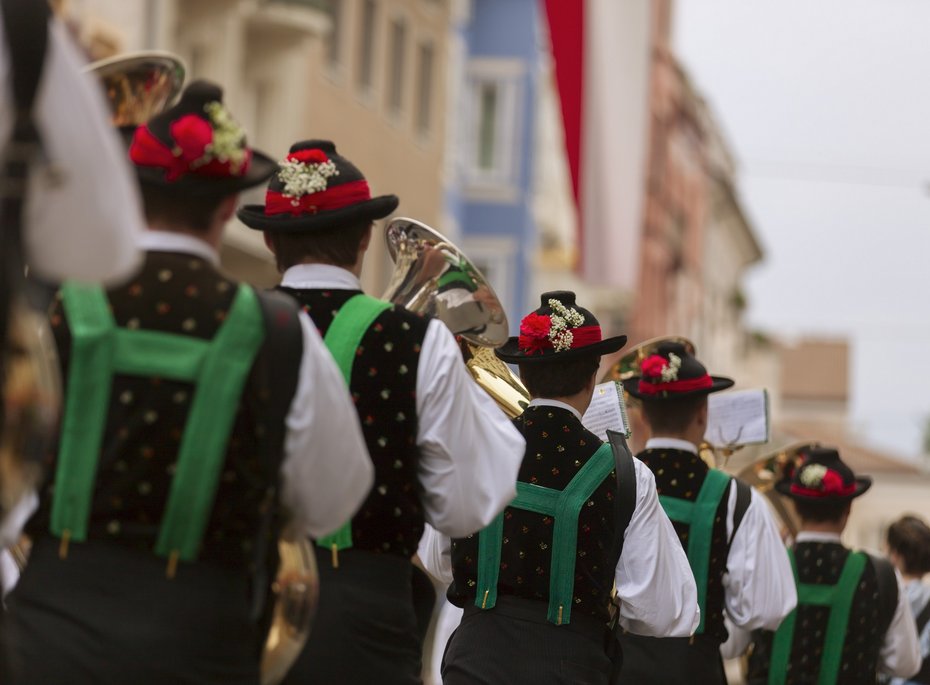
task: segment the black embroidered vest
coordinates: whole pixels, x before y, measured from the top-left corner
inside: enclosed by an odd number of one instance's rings
[[[842,646],[842,654],[838,682],[851,685],[875,684],[879,654],[887,627],[881,620],[882,607],[877,576],[873,563],[869,560],[864,567],[851,607],[845,641]],[[785,683],[795,685],[816,682],[825,648],[824,638],[830,613],[828,608],[815,606],[799,606]],[[819,542],[803,542],[795,546],[798,579],[801,583],[822,584],[836,584],[850,551],[839,543]],[[758,630],[754,635],[754,643],[749,662],[749,682],[766,683],[774,633]]]
[[[658,495],[664,495],[695,502],[709,468],[697,455],[686,451],[673,449],[647,449],[636,456],[647,465],[654,474]],[[712,531],[710,563],[708,569],[708,585],[706,599],[706,613],[704,635],[718,644],[726,641],[728,634],[724,625],[724,596],[723,577],[725,573],[729,548],[726,532],[726,522],[728,494],[724,494],[716,513]],[[689,526],[683,523],[672,522],[684,549],[688,550]]]
[[[424,527],[424,516],[420,497],[421,487],[417,475],[419,452],[416,442],[418,427],[416,407],[416,388],[419,357],[429,320],[398,307],[393,307],[380,314],[362,339],[352,371],[351,394],[358,412],[367,446],[375,469],[375,482],[371,492],[352,521],[353,548],[410,558],[415,552]],[[359,290],[300,290],[280,288],[297,299],[324,337],[338,310]]]
[[[526,440],[526,451],[518,476],[519,481],[559,490],[563,490],[602,444],[598,437],[584,428],[580,421],[568,410],[549,406],[529,407],[514,423]],[[611,558],[616,552],[616,473],[612,471],[580,511],[579,518],[572,612],[580,612],[607,621],[610,597],[618,558]],[[498,592],[498,596],[508,595],[548,602],[553,521],[551,517],[509,507],[505,509]],[[448,592],[449,601],[458,606],[473,604],[476,597],[478,534],[451,541],[454,581]]]
[[[182,435],[191,406],[193,385],[187,382],[116,375],[113,380],[87,538],[105,540],[147,551],[154,549],[173,476]],[[275,505],[280,459],[275,455],[273,464],[262,458],[255,435],[263,433],[267,398],[257,391],[256,368],[264,352],[260,350],[236,415],[216,496],[199,559],[234,566],[253,563],[254,547],[263,523],[262,510]],[[211,340],[226,316],[238,286],[200,257],[164,252],[148,252],[143,269],[125,285],[106,292],[118,327],[166,332]],[[60,298],[56,298],[49,313],[66,383],[72,338]],[[26,528],[33,538],[48,534],[55,459],[51,455],[47,469],[51,479],[44,488],[39,509]]]

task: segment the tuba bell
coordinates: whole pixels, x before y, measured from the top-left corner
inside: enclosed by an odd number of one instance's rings
[[[501,303],[484,276],[458,248],[429,226],[409,218],[399,218],[391,221],[386,228],[385,239],[389,253],[396,266],[382,298],[416,313],[434,316],[442,321],[460,341],[464,361],[473,378],[497,403],[510,418],[521,415],[530,400],[528,391],[508,366],[494,355],[493,350],[508,340],[508,322]]]
[[[784,496],[777,492],[774,485],[785,480],[789,480],[800,465],[802,455],[812,448],[817,447],[818,443],[799,442],[786,445],[759,458],[741,469],[736,475],[740,479],[756,488],[759,492],[765,495],[783,525],[783,537],[795,538],[801,525],[793,508],[789,506]]]

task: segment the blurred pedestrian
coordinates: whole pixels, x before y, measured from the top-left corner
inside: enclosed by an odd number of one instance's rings
[[[901,575],[904,581],[904,589],[914,617],[919,641],[922,662],[919,672],[908,679],[892,678],[893,685],[905,685],[930,684],[930,587],[922,582],[923,577],[930,571],[930,528],[922,519],[912,515],[905,515],[890,525],[886,537],[888,556]]]

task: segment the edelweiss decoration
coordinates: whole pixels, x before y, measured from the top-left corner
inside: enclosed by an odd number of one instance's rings
[[[548,303],[554,313],[550,317],[551,326],[548,333],[548,337],[557,353],[572,348],[573,334],[570,329],[580,327],[584,322],[584,317],[574,308],[567,307],[555,299],[549,299]]]
[[[300,205],[299,199],[303,196],[327,190],[330,177],[340,174],[335,165],[322,150],[304,150],[296,152],[290,153],[281,164],[281,169],[278,174],[278,178],[284,185],[282,194],[293,199],[291,203],[295,207]]]
[[[799,479],[803,485],[809,488],[817,488],[822,485],[824,478],[828,471],[827,467],[821,464],[812,464],[802,469],[799,475]]]
[[[212,158],[224,163],[229,162],[232,172],[238,175],[247,159],[247,150],[245,146],[245,133],[221,102],[215,101],[205,104],[204,109],[213,124],[212,141],[205,146],[204,153],[204,158]]]

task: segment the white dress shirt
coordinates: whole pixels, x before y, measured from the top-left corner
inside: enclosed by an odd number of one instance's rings
[[[299,318],[303,337],[303,352],[295,394],[286,417],[285,452],[281,467],[282,483],[281,501],[289,510],[292,523],[307,536],[318,537],[331,533],[352,516],[366,497],[373,483],[373,470],[355,410],[341,374],[309,317],[301,311]],[[219,260],[215,250],[205,242],[186,234],[148,230],[139,240],[146,250],[176,252],[200,256],[215,265]]]
[[[896,571],[898,586],[898,601],[889,627],[885,635],[879,654],[878,667],[880,671],[889,675],[906,678],[914,674],[919,670],[921,663],[920,647],[915,624],[910,608],[907,594],[900,576]],[[805,542],[816,542],[842,544],[840,535],[835,533],[802,531],[797,534],[796,545]]]
[[[640,460],[633,458],[637,484],[637,500],[635,509],[624,536],[623,549],[615,570],[615,581],[619,606],[619,620],[624,629],[640,635],[670,637],[685,637],[694,633],[700,621],[696,585],[686,556],[672,525],[659,504],[653,473]],[[418,551],[425,568],[436,578],[447,584],[452,583],[451,544],[449,538],[427,528]],[[574,408],[556,400],[534,399],[529,406],[553,406],[569,410],[581,421],[581,414]]]
[[[137,266],[140,255],[135,241],[144,227],[135,177],[122,144],[110,123],[110,115],[99,85],[92,76],[80,73],[84,62],[61,24],[52,20],[42,79],[36,96],[35,115],[47,158],[62,174],[61,183],[51,183],[43,165],[35,164],[31,172],[24,212],[24,232],[27,261],[39,276],[55,283],[66,279],[110,282],[129,276]],[[0,100],[0,149],[9,141],[13,119],[10,64],[4,32],[0,23],[0,82],[4,95]]]
[[[419,357],[416,387],[416,406],[418,417],[417,445],[420,451],[418,477],[423,488],[421,497],[426,521],[441,532],[454,537],[466,536],[484,527],[516,496],[515,482],[525,447],[524,439],[491,398],[474,381],[468,373],[453,335],[441,321],[434,319],[429,322]],[[360,282],[354,274],[339,267],[322,264],[301,264],[290,268],[283,274],[282,285],[294,289],[361,290]]]
[[[734,537],[733,532],[736,497],[736,485],[734,480],[729,489],[726,528],[728,538],[733,537],[727,560],[727,573],[723,576],[725,612],[728,628],[734,626],[745,631],[760,629],[775,630],[797,604],[797,595],[789,559],[773,516],[762,495],[752,487],[750,502]],[[697,447],[688,441],[672,438],[656,437],[647,440],[646,449],[678,449],[697,454]],[[724,658],[732,658],[745,649],[747,641],[733,639],[723,644],[722,653]]]

